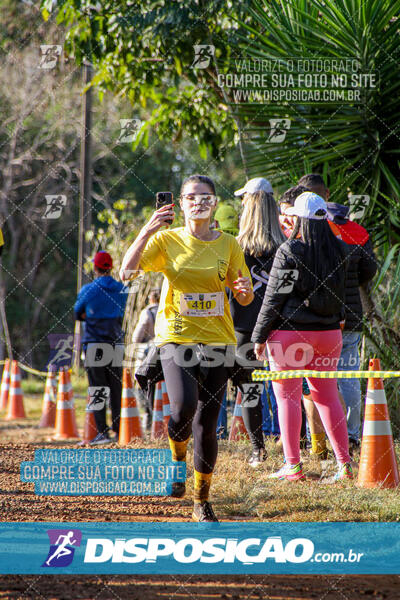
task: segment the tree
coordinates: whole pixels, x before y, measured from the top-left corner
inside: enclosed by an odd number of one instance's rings
[[[285,2],[278,0],[252,1],[251,22],[242,20],[239,45],[250,62],[261,58],[281,67],[278,91],[322,91],[321,78],[316,77],[308,89],[299,83],[301,70],[292,67],[319,58],[327,59],[326,73],[329,82],[334,74],[331,66],[333,62],[348,59],[353,66],[347,76],[346,93],[350,89],[354,72],[361,94],[361,102],[350,101],[348,97],[334,103],[287,99],[289,94],[280,101],[244,101],[238,108],[248,139],[246,159],[251,173],[258,174],[261,168],[277,185],[289,187],[305,172],[319,172],[325,176],[331,191],[331,200],[348,205],[350,196],[366,196],[369,201],[361,221],[371,234],[382,264],[375,288],[378,307],[371,304],[367,331],[375,349],[390,368],[397,368],[400,339],[396,331],[400,318],[398,303],[400,294],[400,169],[398,154],[400,99],[398,21],[400,0],[292,0]],[[286,119],[291,124],[280,142],[271,143],[271,117],[282,122]],[[293,85],[284,79],[291,71],[294,79]]]
[[[0,217],[5,237],[0,302],[6,307],[15,358],[43,369],[49,353],[48,335],[52,333],[73,333],[73,309],[76,293],[78,198],[79,194],[82,84],[80,68],[61,52],[54,68],[47,70],[38,68],[42,57],[40,45],[64,44],[65,30],[51,21],[44,22],[41,14],[34,6],[3,0],[0,21],[0,45],[7,53],[0,75],[0,166],[3,177],[0,183]],[[132,106],[128,99],[117,97],[106,91],[101,101],[95,95],[93,105],[93,185],[91,201],[92,229],[88,232],[89,250],[85,259],[88,273],[92,273],[91,257],[97,249],[108,249],[113,253],[116,265],[129,242],[143,223],[145,212],[153,207],[155,191],[170,188],[177,196],[183,177],[198,171],[206,172],[216,179],[219,194],[225,198],[244,183],[237,151],[229,154],[223,163],[200,159],[196,142],[186,137],[177,143],[160,141],[154,132],[149,133],[149,146],[133,148],[132,142],[122,142],[120,120],[132,118]],[[66,196],[66,203],[57,219],[44,219],[47,197]],[[141,120],[146,120],[150,110],[141,107],[137,114]]]
[[[347,88],[354,77],[374,75],[373,85],[368,78],[358,85],[362,92],[360,103],[344,99],[335,103],[285,100],[267,103],[261,109],[259,104],[242,104],[239,109],[241,116],[248,124],[246,129],[253,144],[248,154],[249,168],[256,173],[268,153],[268,173],[275,181],[285,183],[310,170],[325,171],[329,176],[329,183],[333,196],[343,201],[347,192],[370,195],[371,201],[366,211],[364,221],[372,231],[394,242],[400,242],[400,214],[398,202],[400,196],[398,148],[400,97],[398,26],[400,0],[294,0],[284,3],[279,0],[266,0],[253,3],[251,23],[241,23],[247,34],[241,34],[241,45],[250,59],[274,60],[285,66],[284,73],[290,72],[287,66],[288,58],[303,63],[322,58],[331,64],[335,61],[347,59],[358,68],[349,67]],[[291,125],[282,143],[271,143],[266,134],[270,129],[269,117],[291,119]],[[309,89],[322,91],[319,77]],[[328,83],[334,73],[328,71]]]
[[[208,150],[214,159],[222,160],[227,149],[231,149],[237,141],[237,125],[234,112],[226,105],[223,92],[217,84],[212,49],[208,66],[196,69],[195,45],[213,46],[216,56],[225,55],[233,45],[236,26],[233,16],[246,18],[245,8],[249,0],[236,3],[223,0],[179,0],[162,3],[146,0],[139,3],[131,0],[104,0],[93,2],[82,0],[42,0],[43,13],[46,19],[56,15],[58,23],[63,23],[68,29],[64,49],[75,58],[80,65],[85,57],[93,62],[96,73],[93,83],[102,90],[109,89],[115,94],[127,97],[133,105],[149,109],[149,118],[143,123],[137,142],[147,144],[150,131],[155,129],[159,138],[178,142],[184,135],[196,140],[202,158],[206,158]]]

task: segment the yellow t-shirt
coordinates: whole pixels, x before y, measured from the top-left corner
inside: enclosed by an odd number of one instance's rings
[[[164,286],[155,325],[155,342],[157,346],[169,343],[189,344],[198,343],[221,345],[236,344],[234,329],[225,287],[233,288],[233,282],[237,279],[239,268],[244,276],[250,277],[242,250],[234,237],[223,232],[216,240],[206,241],[198,240],[182,227],[157,232],[147,242],[140,261],[140,268],[145,271],[163,272],[167,279]]]

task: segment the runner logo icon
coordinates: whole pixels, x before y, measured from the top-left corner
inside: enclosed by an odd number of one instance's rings
[[[52,364],[58,368],[65,366],[69,367],[71,365],[73,349],[73,342],[74,338],[73,334],[63,333],[58,334],[49,334],[47,337],[50,346],[49,357],[47,368]]]
[[[279,281],[277,286],[276,291],[282,294],[287,294],[291,293],[294,287],[295,282],[299,279],[299,271],[296,269],[279,269],[278,272]]]
[[[208,68],[212,59],[215,54],[215,45],[207,45],[201,44],[203,45],[194,45],[194,50],[195,56],[193,62],[191,66],[193,68],[199,69]]]
[[[54,529],[46,531],[49,537],[50,547],[46,560],[42,565],[42,567],[65,567],[71,564],[74,556],[75,548],[80,546],[82,538],[82,532],[77,529]]]
[[[242,383],[243,392],[242,401],[242,406],[250,408],[257,406],[260,400],[262,393],[264,385],[259,383]]]
[[[106,386],[91,386],[88,388],[89,396],[89,400],[86,411],[101,410],[105,407],[106,401],[109,401],[110,395],[110,388]]]

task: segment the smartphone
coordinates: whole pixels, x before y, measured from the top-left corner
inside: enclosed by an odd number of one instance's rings
[[[157,192],[156,195],[156,209],[158,209],[165,205],[172,204],[173,202],[173,193],[168,191],[164,191],[166,192]],[[169,218],[164,220],[166,221],[164,222],[172,224],[173,220],[174,219]]]

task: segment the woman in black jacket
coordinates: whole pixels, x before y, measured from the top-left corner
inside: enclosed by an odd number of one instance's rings
[[[276,253],[262,307],[252,335],[258,360],[264,359],[266,342],[271,370],[283,370],[300,369],[324,371],[337,369],[342,343],[340,324],[344,317],[344,297],[348,250],[345,244],[335,237],[327,222],[327,209],[325,201],[319,195],[306,191],[297,197],[293,207],[286,210],[286,214],[298,216],[291,238],[281,246]],[[270,478],[296,480],[304,478],[300,456],[300,443],[302,378],[275,381],[273,385],[278,405],[278,413],[286,464]],[[346,419],[338,395],[336,379],[308,378],[312,398],[318,410],[339,464],[336,479],[353,479],[349,456]],[[295,238],[300,231],[300,239]]]
[[[251,335],[261,307],[274,257],[278,248],[286,239],[280,224],[278,208],[274,199],[272,185],[265,178],[255,178],[248,181],[243,188],[235,192],[235,196],[242,196],[243,211],[240,220],[240,227],[237,240],[244,253],[246,264],[252,276],[254,299],[250,305],[243,307],[238,303],[230,291],[229,297],[230,305],[237,341],[237,352],[243,365],[252,365],[248,373],[249,383],[243,383],[242,408],[243,419],[252,447],[252,454],[248,463],[253,467],[257,467],[266,459],[266,455],[262,425],[262,407],[261,398],[264,384],[256,383],[251,383],[251,372],[255,367],[262,368],[263,364],[255,360],[253,344],[251,342]]]

